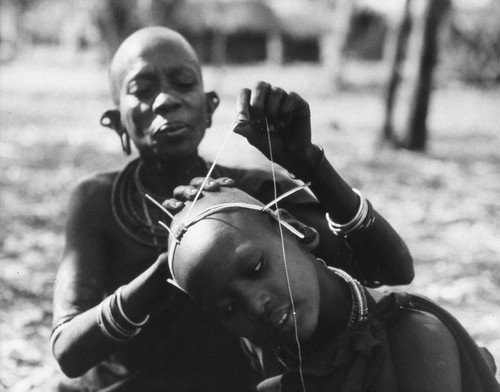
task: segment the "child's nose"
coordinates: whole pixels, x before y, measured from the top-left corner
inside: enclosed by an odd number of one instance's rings
[[[175,95],[168,92],[161,91],[157,96],[154,101],[153,106],[153,111],[156,113],[166,112],[170,112],[176,110],[181,107],[181,102]]]
[[[261,293],[256,293],[250,296],[247,305],[247,313],[250,320],[255,321],[259,321],[263,319],[267,316],[269,312],[269,308],[270,298],[268,294],[264,292],[259,292]]]

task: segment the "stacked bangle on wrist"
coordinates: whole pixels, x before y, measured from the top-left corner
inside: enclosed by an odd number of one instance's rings
[[[114,294],[104,300],[99,306],[97,310],[96,317],[97,324],[104,335],[110,340],[114,342],[121,343],[129,341],[140,332],[149,319],[149,315],[147,315],[145,319],[140,322],[134,322],[124,313],[121,301],[121,293],[122,287],[120,287]]]
[[[360,232],[365,231],[373,224],[375,217],[373,214],[373,209],[370,202],[363,196],[359,190],[353,189],[354,192],[359,196],[360,204],[358,210],[353,218],[349,222],[342,224],[332,221],[328,213],[326,213],[326,218],[330,229],[333,233],[335,235],[342,238],[347,239],[353,235]]]

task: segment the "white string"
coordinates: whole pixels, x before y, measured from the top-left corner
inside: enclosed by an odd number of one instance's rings
[[[225,137],[223,142],[210,168],[202,183],[185,216],[185,219],[187,219],[190,213],[201,194],[211,174],[214,169],[225,146],[231,135],[238,124],[236,120],[234,124],[229,130]]]
[[[171,237],[172,238],[176,241],[178,242],[179,241],[175,238],[175,234],[172,231],[168,225],[163,222],[159,220],[158,223],[167,230]]]
[[[146,192],[145,197],[158,207],[167,215],[173,220],[174,218],[173,214],[172,214],[166,209],[161,204],[148,194]]]
[[[288,291],[291,303],[294,322],[295,339],[297,346],[299,361],[299,374],[303,391],[306,392],[305,384],[302,367],[302,356],[300,343],[298,335],[298,329],[295,305],[293,297],[287,263],[284,240],[282,225],[278,224],[279,228],[285,273]],[[271,164],[271,169],[273,180],[274,196],[275,200],[267,205],[274,203],[276,204],[277,217],[279,224],[281,220],[278,208],[278,200],[282,200],[277,195],[277,190],[275,169],[275,165],[273,157],[270,131],[268,122],[266,117],[264,117],[266,125],[268,140],[269,152]]]
[[[266,117],[264,117],[267,132],[273,182],[274,200],[265,207],[275,204],[277,209],[276,214],[279,224],[278,223],[279,228],[284,265],[285,272],[288,291],[291,303],[294,322],[295,339],[297,345],[299,361],[299,374],[301,381],[303,391],[306,392],[304,378],[302,368],[302,356],[300,343],[298,335],[298,329],[295,305],[293,297],[287,263],[282,225],[280,215],[278,208],[278,201],[287,196],[290,192],[286,192],[286,196],[278,197],[277,193],[276,176],[274,163],[269,125]],[[224,140],[210,168],[188,210],[185,217],[187,218],[193,208],[205,186],[230,136],[238,124],[236,121],[234,125],[226,135]],[[161,222],[158,222],[166,228],[168,227]]]
[[[277,207],[277,203],[283,199],[294,193],[306,188],[312,183],[309,182],[302,185],[296,187],[288,191],[281,195],[282,196],[277,197],[262,208],[264,210],[269,209],[274,203]],[[276,194],[277,193],[275,189],[275,196]]]

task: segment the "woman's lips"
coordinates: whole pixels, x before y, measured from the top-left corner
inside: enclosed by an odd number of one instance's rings
[[[176,138],[185,134],[189,132],[190,128],[187,124],[183,123],[164,123],[159,126],[152,131],[151,135],[152,139],[169,138]]]

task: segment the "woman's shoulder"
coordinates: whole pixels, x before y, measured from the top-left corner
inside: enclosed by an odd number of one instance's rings
[[[93,173],[84,177],[77,182],[73,189],[73,193],[77,194],[82,193],[88,196],[89,195],[111,192],[114,182],[119,172],[120,171],[106,171],[104,172],[99,172]]]
[[[114,182],[119,172],[117,171],[107,171],[105,172],[97,172],[89,175],[79,180],[73,188],[71,193],[70,204],[70,211],[84,211],[90,208],[94,211],[101,209],[108,205],[110,200]]]

